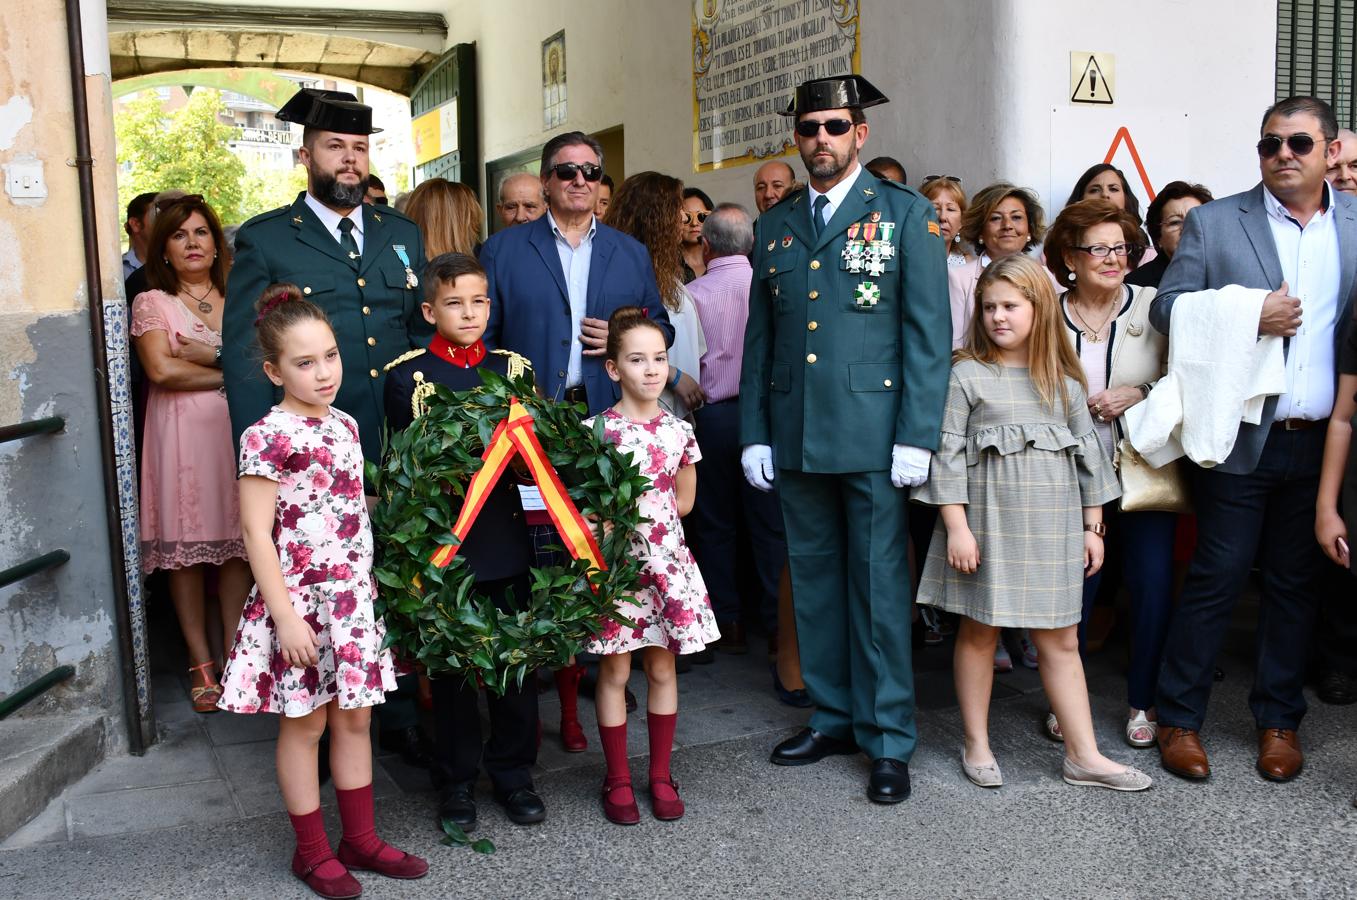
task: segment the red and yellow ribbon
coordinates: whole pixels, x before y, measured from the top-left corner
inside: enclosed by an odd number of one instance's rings
[[[430,560],[440,568],[448,566],[489,497],[491,491],[516,453],[522,456],[541,494],[545,506],[563,541],[565,548],[573,558],[588,560],[592,570],[607,570],[601,551],[588,524],[573,503],[533,429],[533,418],[517,399],[511,399],[508,417],[499,424],[483,454],[483,465],[469,483],[461,512],[452,530],[459,543],[440,546]]]

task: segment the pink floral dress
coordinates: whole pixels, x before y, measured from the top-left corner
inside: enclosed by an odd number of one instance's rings
[[[610,408],[602,413],[605,438],[631,457],[653,484],[639,498],[640,513],[646,520],[632,537],[631,551],[642,564],[639,589],[618,611],[639,626],[633,630],[609,619],[598,636],[586,646],[585,651],[608,656],[651,646],[664,647],[677,654],[696,653],[720,636],[704,581],[684,538],[678,508],[675,481],[678,471],[702,458],[691,425],[665,412],[647,422],[634,422]],[[593,418],[583,424],[591,428]]]
[[[395,690],[395,668],[390,650],[381,650],[386,628],[374,614],[373,540],[363,489],[363,459],[356,420],[335,408],[324,418],[304,417],[274,406],[266,416],[241,434],[239,474],[260,476],[279,483],[273,539],[294,609],[319,635],[318,666],[290,667],[281,654],[272,620],[256,585],[247,601],[222,680],[224,691],[218,707],[237,713],[275,712],[291,717],[303,716],[335,699],[344,710],[383,703],[385,691]]]

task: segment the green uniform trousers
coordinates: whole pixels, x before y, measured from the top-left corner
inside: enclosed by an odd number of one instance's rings
[[[841,474],[819,474],[779,469],[776,475],[783,509],[803,678],[816,709],[809,722],[814,729],[835,738],[854,741],[869,758],[911,759],[917,740],[910,629],[911,582],[908,566],[907,492],[893,487],[888,471]]]

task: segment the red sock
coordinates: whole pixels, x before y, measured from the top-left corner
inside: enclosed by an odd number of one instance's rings
[[[578,664],[554,672],[555,682],[561,709],[561,719],[567,721],[574,721],[578,719],[577,705],[579,680],[582,673]]]
[[[375,856],[388,861],[395,861],[401,859],[401,852],[381,841],[376,835],[371,783],[363,787],[349,790],[336,788],[336,794],[342,826],[344,842],[364,855]]]
[[[671,779],[670,766],[677,714],[659,714],[648,711],[647,715],[650,757],[649,766],[649,779],[651,790],[665,800],[674,800],[678,796],[668,784]],[[663,783],[657,788],[654,784],[658,781]]]
[[[315,870],[321,878],[337,878],[346,870],[335,858],[326,832],[322,815],[319,808],[311,812],[301,815],[288,814],[296,835],[298,854],[304,863]]]
[[[625,724],[615,726],[607,726],[599,725],[599,733],[607,769],[605,780],[607,786],[630,784],[631,779],[627,756],[627,728]]]

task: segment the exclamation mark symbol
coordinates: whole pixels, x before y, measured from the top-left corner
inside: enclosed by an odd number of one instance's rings
[[[1096,97],[1097,68],[1091,66],[1089,70],[1090,97]]]

